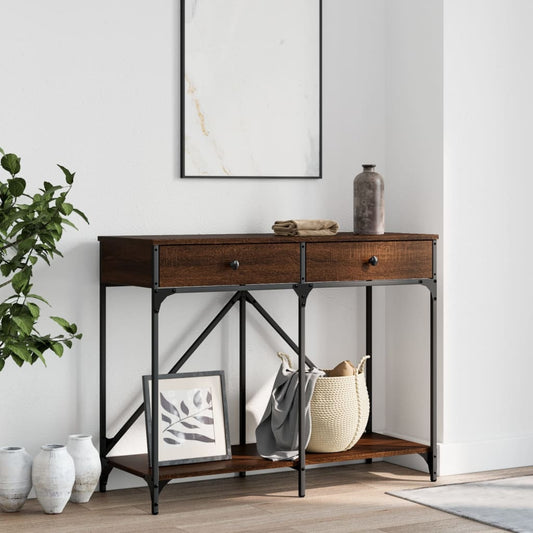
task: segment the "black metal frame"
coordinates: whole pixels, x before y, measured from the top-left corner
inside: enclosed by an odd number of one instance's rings
[[[422,455],[428,464],[431,481],[436,481],[437,477],[437,270],[437,241],[433,241],[433,278],[415,279],[306,283],[305,275],[305,243],[301,244],[301,276],[299,284],[284,284],[159,288],[159,250],[157,244],[153,248],[152,326],[152,347],[151,370],[152,378],[159,375],[159,313],[161,305],[168,296],[176,293],[234,291],[233,295],[171,369],[168,374],[176,373],[185,363],[235,304],[239,303],[239,379],[240,383],[239,432],[239,444],[246,444],[246,304],[250,304],[296,353],[299,361],[299,382],[303,384],[305,377],[305,367],[317,367],[306,355],[305,336],[305,310],[308,296],[314,288],[343,287],[365,287],[366,305],[366,353],[372,355],[372,286],[421,285],[429,289],[430,299],[430,442],[429,453]],[[102,472],[100,480],[100,491],[105,492],[109,474],[112,468],[106,456],[144,411],[144,404],[140,405],[112,438],[107,438],[106,395],[106,284],[100,284],[100,452],[102,463]],[[249,292],[253,290],[292,289],[298,297],[298,343],[294,341]],[[158,402],[158,379],[152,379],[152,439],[151,454],[152,464],[151,475],[144,476],[151,493],[153,514],[158,514],[159,494],[169,481],[159,479],[159,454],[157,438]],[[298,474],[298,493],[300,497],[305,496],[305,447],[303,439],[299,439],[299,457],[296,467]],[[304,405],[304,387],[299,387],[299,433],[303,435]],[[370,398],[372,398],[372,358],[366,364],[366,377]],[[367,432],[372,432],[372,418],[368,417]],[[240,477],[245,477],[245,472],[239,472]]]
[[[319,122],[319,172],[318,176],[239,176],[217,175],[186,175],[185,172],[185,99],[185,0],[180,0],[180,178],[200,178],[207,179],[211,178],[218,179],[222,178],[227,179],[316,179],[322,179],[323,158],[322,153],[323,140],[322,107],[323,85],[322,81],[323,45],[322,0],[318,0],[319,18]]]

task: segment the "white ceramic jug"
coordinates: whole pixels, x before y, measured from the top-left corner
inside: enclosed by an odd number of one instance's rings
[[[41,445],[41,450],[34,460],[32,475],[33,483],[37,498],[45,513],[50,514],[58,514],[62,512],[71,495],[72,490],[75,478],[75,472],[74,461],[67,451],[66,446],[55,444]]]
[[[0,448],[0,509],[4,512],[14,512],[19,510],[25,502],[32,486],[31,476],[32,468],[32,458],[23,447],[6,446]]]
[[[94,491],[98,482],[101,471],[101,464],[99,454],[93,444],[91,435],[70,435],[68,439],[67,450],[74,460],[75,470],[75,480],[70,501],[77,503],[84,503],[88,502]]]

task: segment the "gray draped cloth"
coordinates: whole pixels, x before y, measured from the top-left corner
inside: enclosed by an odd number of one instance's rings
[[[298,371],[292,368],[287,355],[279,353],[282,363],[275,380],[270,399],[262,419],[256,429],[256,438],[258,453],[263,457],[274,461],[294,459],[298,457],[299,438],[298,429],[298,384],[299,380]],[[323,371],[315,368],[305,372],[304,440],[307,447],[310,437],[311,431],[310,400],[313,393],[317,378],[324,375]]]

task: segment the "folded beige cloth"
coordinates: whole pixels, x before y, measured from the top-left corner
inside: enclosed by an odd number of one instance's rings
[[[337,365],[334,369],[330,370],[325,370],[326,376],[331,377],[352,376],[356,374],[356,369],[351,361],[345,360]]]
[[[286,236],[301,236],[324,235],[335,235],[339,228],[338,223],[331,220],[315,219],[317,220],[296,220],[276,221],[272,227],[274,234]]]

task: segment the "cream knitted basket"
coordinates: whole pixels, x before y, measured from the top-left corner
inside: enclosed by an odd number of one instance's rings
[[[361,359],[354,376],[328,377],[318,377],[310,403],[311,423],[311,437],[306,451],[313,452],[336,452],[348,450],[353,447],[363,434],[369,417],[370,404],[364,371],[366,360],[371,356],[367,355]]]

